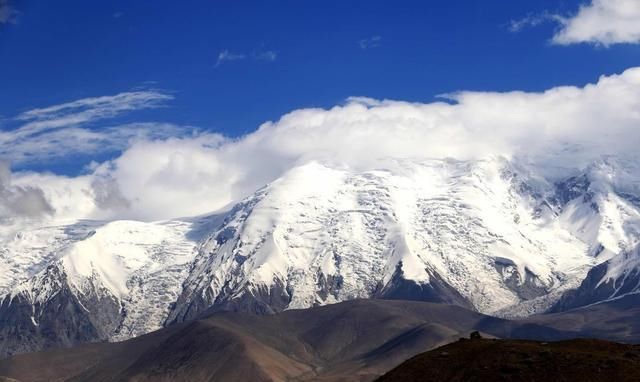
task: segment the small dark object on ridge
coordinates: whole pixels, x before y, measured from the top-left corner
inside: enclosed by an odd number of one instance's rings
[[[482,337],[478,331],[475,331],[470,334],[470,339],[474,340],[475,339],[482,339]]]

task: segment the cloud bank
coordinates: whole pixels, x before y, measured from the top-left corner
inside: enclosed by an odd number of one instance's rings
[[[384,167],[389,163],[388,158],[452,158],[464,160],[499,155],[522,158],[550,171],[566,171],[585,166],[591,161],[604,155],[635,156],[640,142],[640,68],[632,68],[621,74],[601,77],[597,82],[583,87],[563,86],[538,93],[524,92],[460,92],[448,95],[440,102],[422,103],[354,98],[330,109],[303,109],[290,112],[276,121],[264,123],[253,133],[233,139],[205,132],[190,136],[135,140],[119,157],[93,166],[90,173],[77,177],[62,177],[50,174],[18,173],[13,175],[12,185],[19,187],[39,187],[56,216],[110,219],[128,218],[148,220],[196,215],[220,209],[248,195],[293,167],[314,160],[337,166],[361,170]]]

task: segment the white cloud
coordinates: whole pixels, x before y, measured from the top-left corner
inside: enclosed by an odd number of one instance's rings
[[[192,137],[136,140],[119,158],[94,166],[92,173],[78,178],[64,178],[42,174],[13,174],[13,184],[23,186],[38,185],[57,214],[80,217],[158,219],[199,214],[219,209],[253,192],[294,166],[313,160],[361,170],[388,166],[388,158],[444,158],[471,159],[497,155],[525,157],[541,166],[578,168],[603,155],[636,155],[640,132],[640,67],[627,70],[621,74],[602,77],[595,83],[580,87],[567,86],[553,88],[541,93],[519,92],[460,92],[449,95],[452,102],[418,103],[360,98],[349,99],[345,104],[328,109],[300,109],[282,116],[278,121],[265,123],[253,133],[236,139],[228,139],[216,134],[202,133]]]
[[[52,214],[43,213],[39,215],[41,219],[45,219],[49,218],[66,220],[71,219],[113,217],[108,210],[103,211],[98,208],[95,196],[91,186],[95,176],[94,174],[72,177],[62,176],[49,173],[21,172],[11,174],[11,187],[26,189],[35,189],[43,194],[46,202],[51,208]],[[7,203],[8,198],[0,198],[2,202]],[[22,218],[18,215],[14,215],[12,220]]]
[[[368,49],[380,47],[382,38],[378,35],[357,41],[358,44],[361,49]]]
[[[537,26],[546,22],[552,22],[559,26],[551,41],[553,44],[566,45],[584,43],[606,46],[623,43],[640,43],[640,0],[590,0],[592,2],[582,5],[574,15],[568,16],[552,13],[548,11],[538,14],[531,14],[522,19],[512,20],[509,24],[510,31],[518,32],[527,27]]]
[[[53,209],[47,201],[43,192],[39,187],[30,185],[25,186],[13,185],[12,182],[10,169],[8,163],[0,162],[0,223],[12,222],[16,220],[38,218],[44,215],[50,215],[54,213]]]
[[[554,43],[565,45],[577,43],[592,43],[606,46],[619,43],[640,43],[640,0],[593,0],[590,4],[582,6],[575,16],[562,20],[562,26],[552,39]]]

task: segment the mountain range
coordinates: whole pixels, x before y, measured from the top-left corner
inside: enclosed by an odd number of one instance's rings
[[[566,314],[580,308],[624,299],[640,291],[640,170],[634,161],[613,157],[600,158],[581,170],[562,171],[561,177],[523,160],[492,157],[482,160],[386,160],[375,170],[361,170],[313,162],[302,164],[225,210],[208,215],[155,222],[125,221],[18,221],[5,224],[0,231],[0,295],[0,352],[1,356],[93,342],[127,340],[163,328],[184,328],[194,320],[218,312],[255,313],[265,315],[362,299],[413,300],[457,306],[470,312],[504,318],[536,320],[539,314]]]

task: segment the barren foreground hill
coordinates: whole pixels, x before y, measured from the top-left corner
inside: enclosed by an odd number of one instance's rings
[[[640,345],[631,345],[591,339],[580,339],[555,342],[544,342],[513,340],[481,339],[461,339],[455,342],[416,356],[397,367],[376,381],[380,382],[471,381],[613,381],[640,381]]]

